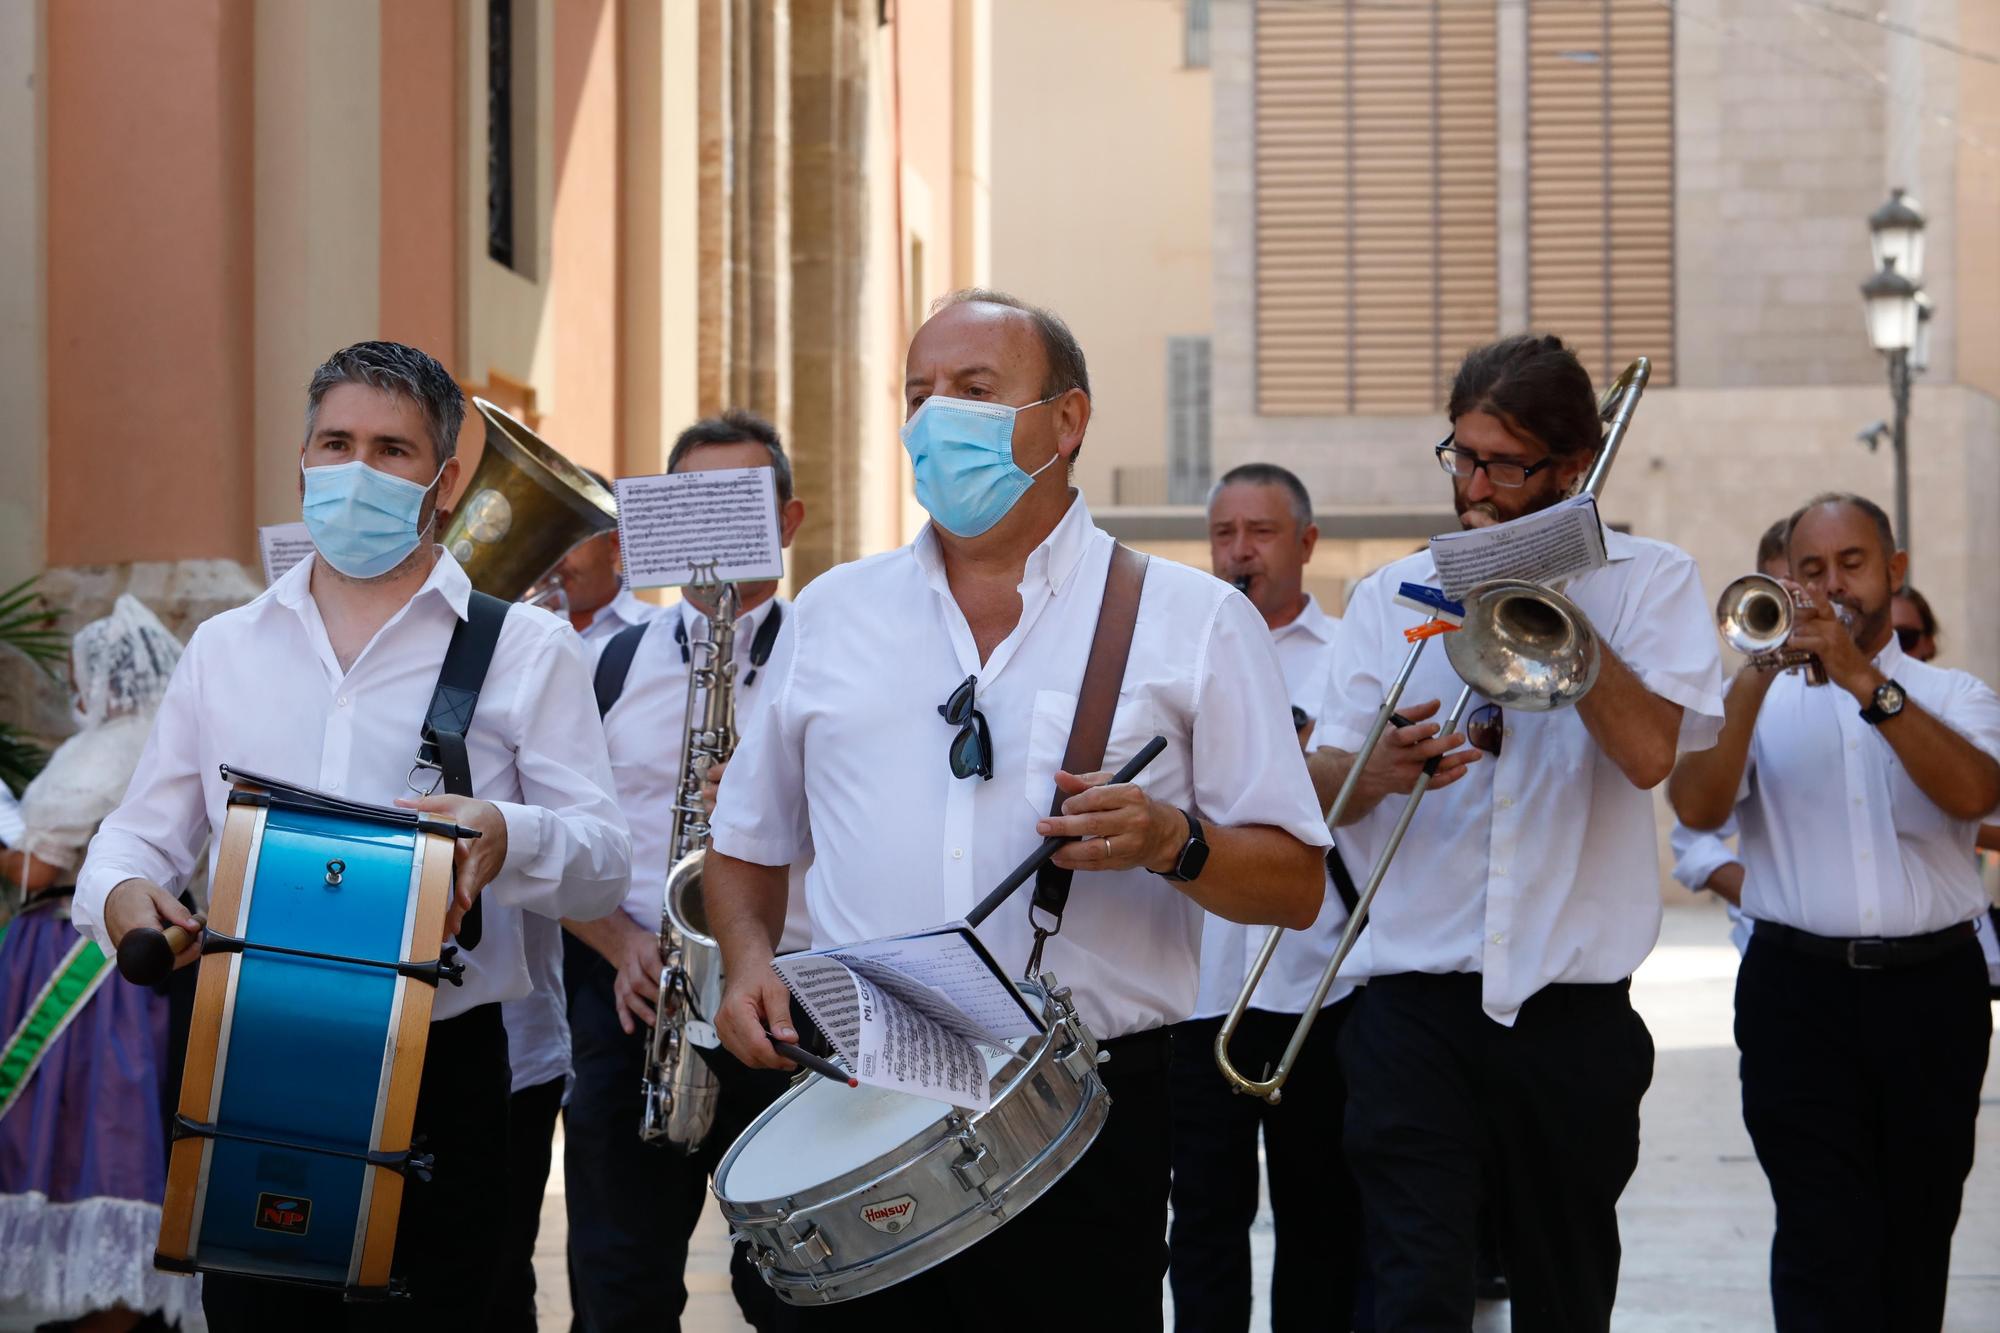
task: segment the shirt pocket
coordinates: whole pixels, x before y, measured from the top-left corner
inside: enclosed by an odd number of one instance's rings
[[[1059,691],[1041,690],[1036,692],[1024,773],[1023,795],[1038,817],[1048,815],[1055,796],[1054,773],[1061,769],[1077,707],[1076,695]],[[1114,771],[1130,759],[1153,735],[1162,734],[1157,704],[1150,698],[1125,693],[1120,696],[1101,768]],[[1161,773],[1182,766],[1171,736],[1168,749],[1151,763],[1139,781],[1155,794]]]

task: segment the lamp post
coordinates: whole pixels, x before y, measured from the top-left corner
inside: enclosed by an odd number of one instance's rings
[[[1887,360],[1893,405],[1892,436],[1895,473],[1895,524],[1906,553],[1913,545],[1909,511],[1907,432],[1912,374],[1927,367],[1931,302],[1921,289],[1925,218],[1919,206],[1899,188],[1869,217],[1871,247],[1878,269],[1861,287],[1871,343]]]

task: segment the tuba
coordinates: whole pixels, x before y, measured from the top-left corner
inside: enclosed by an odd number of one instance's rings
[[[701,800],[701,784],[710,768],[729,759],[737,740],[734,712],[734,639],[738,597],[735,585],[721,583],[706,637],[688,643],[690,657],[685,736],[672,815],[671,867],[664,890],[660,940],[661,970],[655,1020],[649,1037],[640,1138],[648,1143],[662,1139],[683,1152],[696,1152],[710,1133],[718,1109],[719,1084],[709,1063],[689,1047],[716,1045],[712,1021],[721,1001],[722,969],[719,947],[708,926],[702,894],[703,868],[709,832],[708,816]]]
[[[1444,635],[1447,658],[1465,685],[1437,734],[1456,732],[1475,692],[1502,707],[1519,711],[1551,711],[1576,704],[1596,683],[1603,649],[1588,619],[1567,597],[1551,588],[1523,580],[1497,579],[1475,585],[1463,598],[1464,620],[1458,631]],[[1429,771],[1419,777],[1361,891],[1340,939],[1276,1068],[1257,1080],[1235,1068],[1227,1049],[1284,932],[1276,927],[1269,933],[1214,1041],[1214,1056],[1219,1069],[1236,1091],[1276,1102],[1324,1001],[1367,920],[1368,911],[1430,782]],[[1600,402],[1600,418],[1609,424],[1582,491],[1600,495],[1650,374],[1650,360],[1640,356],[1623,371]],[[1387,728],[1429,639],[1415,639],[1326,817],[1329,829],[1338,828],[1366,763]]]
[[[474,396],[471,402],[487,424],[486,447],[441,540],[478,590],[511,602],[522,598],[578,543],[617,529],[616,498],[516,419],[488,400]]]

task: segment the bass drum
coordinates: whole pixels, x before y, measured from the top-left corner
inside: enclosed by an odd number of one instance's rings
[[[991,1106],[978,1113],[874,1086],[851,1088],[813,1075],[794,1085],[751,1124],[719,1163],[713,1186],[723,1216],[748,1242],[752,1258],[780,1298],[793,1305],[831,1304],[891,1287],[965,1250],[1043,1194],[1078,1161],[1105,1123],[1111,1101],[1097,1072],[1097,1043],[1073,1008],[1069,992],[1045,972],[1039,983],[1016,982],[1032,1009],[1042,1015],[1045,1031],[988,1053]]]

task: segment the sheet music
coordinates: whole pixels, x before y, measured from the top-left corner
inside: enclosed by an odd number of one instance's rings
[[[1429,544],[1443,590],[1452,599],[1461,601],[1474,585],[1491,579],[1508,578],[1550,584],[1586,573],[1608,563],[1595,498],[1585,493],[1510,522],[1432,537]]]
[[[976,1042],[959,1037],[886,991],[875,989],[867,978],[855,974],[854,983],[861,996],[862,1011],[873,1021],[863,1021],[859,1061],[853,1072],[858,1080],[976,1110],[987,1110],[991,1103],[987,1063]]]
[[[264,575],[267,587],[274,583],[300,561],[312,555],[315,549],[306,525],[301,521],[260,527],[258,533]]]
[[[851,1053],[860,1051],[863,1013],[852,975],[846,967],[832,960],[794,953],[773,961],[773,965],[814,1023],[839,1052]]]
[[[969,927],[956,923],[927,932],[889,937],[816,951],[820,955],[851,961],[885,964],[921,986],[942,993],[946,1000],[979,1027],[999,1038],[1029,1037],[1043,1029],[1018,993],[978,947]]]
[[[621,478],[616,482],[621,550],[629,588],[682,586],[703,582],[777,579],[783,576],[782,543],[773,468],[752,467]]]

